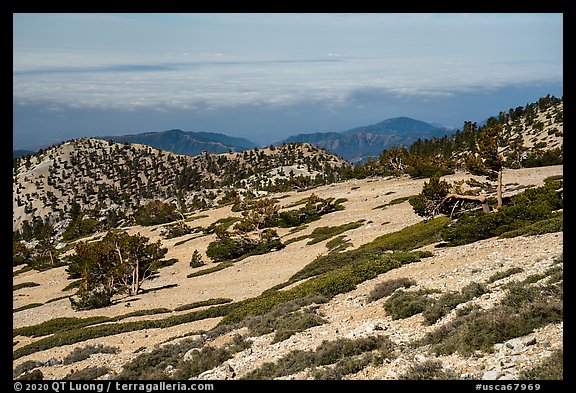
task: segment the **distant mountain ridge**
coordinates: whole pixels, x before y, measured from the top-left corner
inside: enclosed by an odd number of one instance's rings
[[[216,154],[226,153],[230,151],[234,152],[254,149],[257,145],[251,141],[243,138],[233,137],[218,133],[185,131],[178,129],[173,129],[165,131],[115,136],[108,136],[98,137],[98,139],[111,140],[115,142],[122,142],[135,143],[149,146],[158,149],[169,151],[177,154],[196,155],[206,152]]]
[[[314,144],[340,156],[349,162],[359,162],[371,157],[378,157],[384,150],[393,146],[408,145],[420,138],[440,137],[452,133],[451,129],[434,125],[407,117],[398,117],[385,120],[375,124],[353,128],[339,133],[334,132],[324,133],[308,133],[292,136],[276,144],[304,142]]]
[[[31,155],[35,153],[34,151],[28,150],[13,150],[13,158],[16,158],[28,155]]]

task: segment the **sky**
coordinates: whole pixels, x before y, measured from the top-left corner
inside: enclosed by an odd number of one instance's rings
[[[216,132],[249,139],[260,145],[267,145],[299,133],[320,132],[337,132],[401,116],[461,129],[464,121],[482,121],[503,111],[533,102],[546,95],[563,96],[563,15],[559,13],[398,14],[390,13],[349,14],[323,13],[266,14],[234,13],[199,14],[15,13],[13,17],[13,148],[32,150],[73,138],[130,134],[178,128],[187,131]]]

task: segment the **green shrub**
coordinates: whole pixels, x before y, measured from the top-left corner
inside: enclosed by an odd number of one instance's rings
[[[344,199],[340,199],[336,201],[332,198],[323,199],[313,194],[307,198],[305,206],[302,207],[296,210],[289,210],[280,212],[273,222],[272,220],[270,225],[275,225],[284,228],[295,227],[315,221],[321,218],[323,215],[337,211],[344,210],[344,207],[339,203],[344,201]]]
[[[467,355],[479,350],[492,353],[494,344],[504,342],[510,339],[526,335],[533,332],[536,328],[561,321],[563,317],[562,291],[560,286],[553,286],[534,288],[525,285],[517,286],[507,294],[500,304],[491,309],[474,311],[458,317],[427,334],[417,345],[431,345],[434,352],[441,354],[451,354],[457,352]]]
[[[313,351],[296,350],[289,353],[274,363],[269,362],[264,364],[259,368],[245,375],[242,379],[252,380],[253,379],[271,379],[290,375],[310,367],[326,365],[335,363],[342,359],[350,358],[365,353],[373,351],[378,351],[382,357],[392,358],[395,346],[386,336],[370,336],[356,339],[341,338],[334,341],[324,341]]]
[[[326,320],[320,317],[310,310],[304,311],[297,311],[284,316],[275,322],[274,327],[276,332],[272,342],[273,343],[279,342],[287,339],[296,333],[307,330],[309,328],[321,325],[327,322]]]
[[[212,299],[204,300],[181,306],[175,308],[174,311],[183,311],[206,306],[213,305],[229,303],[233,300],[229,298],[214,298]]]
[[[267,229],[259,234],[259,239],[253,239],[245,236],[229,237],[225,237],[215,240],[209,244],[206,252],[207,256],[216,262],[236,259],[250,255],[259,255],[267,253],[273,250],[278,250],[284,247],[276,231]]]
[[[209,268],[200,270],[189,274],[188,273],[187,278],[197,277],[203,275],[209,274],[217,271],[222,270],[228,267],[233,266],[233,262],[228,261],[226,262],[222,262],[216,265]]]
[[[205,262],[203,262],[201,255],[198,251],[199,250],[194,250],[193,254],[192,255],[190,263],[190,267],[194,268],[204,266],[205,264]]]
[[[384,304],[384,308],[388,314],[392,317],[393,320],[406,318],[422,312],[431,304],[432,300],[429,295],[438,291],[426,290],[421,290],[408,292],[402,290],[394,293]]]
[[[111,321],[109,317],[97,316],[95,317],[82,318],[68,317],[64,317],[52,319],[39,324],[30,326],[13,329],[13,335],[14,337],[18,335],[33,337],[38,337],[50,335],[58,332],[62,332],[67,330],[80,328],[99,323]]]
[[[340,380],[347,375],[356,373],[360,371],[370,364],[375,362],[378,357],[370,353],[360,355],[341,359],[331,367],[317,367],[313,372],[314,379],[319,380]]]
[[[209,234],[216,233],[217,229],[224,231],[225,231],[231,226],[235,223],[242,220],[242,218],[233,216],[228,217],[224,218],[218,220],[209,226],[204,230],[204,233]]]
[[[418,223],[399,231],[383,235],[371,242],[363,245],[355,249],[340,253],[333,253],[319,257],[291,277],[289,281],[294,282],[303,279],[321,274],[344,266],[374,260],[380,260],[386,251],[407,251],[440,241],[439,230],[450,220],[446,217],[439,217],[435,219]],[[428,256],[432,256],[430,252],[419,253],[417,259]],[[414,257],[414,253],[408,253],[403,256],[410,259]],[[394,257],[399,258],[404,254],[399,253]]]
[[[458,305],[469,301],[487,292],[487,289],[485,285],[472,282],[461,289],[461,292],[450,292],[444,294],[437,299],[428,304],[423,313],[425,324],[432,325],[447,314]]]
[[[399,380],[451,380],[458,379],[457,374],[451,371],[444,370],[441,361],[439,360],[428,359],[420,363],[416,363],[410,366],[409,369],[398,377]]]
[[[173,225],[166,231],[165,235],[164,235],[166,239],[170,239],[183,236],[191,233],[195,230],[184,224],[182,225]]]
[[[95,380],[100,377],[107,374],[112,370],[106,367],[95,366],[91,366],[78,371],[74,370],[64,377],[63,380]]]
[[[42,303],[32,303],[13,309],[13,313],[21,311],[28,309],[39,307],[45,305]]]
[[[37,368],[43,366],[43,363],[38,361],[29,360],[20,364],[14,368],[13,373],[13,378],[15,379],[21,375]]]
[[[347,248],[353,246],[351,242],[346,240],[346,236],[344,235],[340,235],[331,240],[329,240],[326,244],[327,249],[331,252],[339,252],[343,251]]]
[[[77,300],[72,297],[69,298],[72,308],[77,311],[82,310],[87,310],[106,307],[112,304],[112,294],[102,288],[98,287],[91,290],[82,292],[82,294]]]
[[[524,269],[517,267],[513,267],[503,271],[497,272],[490,276],[486,282],[486,284],[490,284],[518,273],[520,273],[524,271]]]
[[[389,270],[400,266],[404,263],[416,262],[420,259],[417,253],[407,253],[397,252],[383,255],[373,259],[357,260],[336,269],[329,270],[314,278],[303,282],[288,290],[280,291],[268,291],[257,297],[240,302],[236,308],[222,320],[219,324],[228,324],[238,322],[249,316],[262,315],[282,303],[310,295],[323,295],[329,299],[340,293],[348,292],[353,289],[359,284]]]
[[[69,284],[65,286],[65,287],[61,290],[65,292],[71,290],[78,288],[79,288],[82,282],[82,279],[78,279],[78,280],[73,281]]]
[[[123,365],[123,369],[116,377],[115,379],[124,380],[167,379],[163,371],[167,365],[171,363],[175,365],[190,349],[199,348],[205,343],[205,339],[185,339],[176,344],[171,344],[160,346],[147,353],[147,352],[142,353]]]
[[[408,288],[416,284],[415,280],[407,278],[400,278],[396,279],[390,279],[386,281],[380,283],[375,286],[373,290],[369,293],[367,301],[370,302],[377,300],[381,298],[389,296],[395,291],[400,288]]]
[[[522,193],[511,197],[509,202],[499,210],[488,214],[481,212],[463,214],[458,220],[453,222],[442,230],[442,237],[449,245],[454,246],[466,244],[480,240],[501,235],[509,232],[505,236],[509,237],[534,231],[541,233],[544,229],[554,231],[559,231],[562,222],[555,211],[563,207],[562,199],[555,190],[559,187],[559,182],[548,182],[545,186],[526,190]],[[544,226],[538,225],[543,222]],[[526,228],[532,226],[530,230]]]
[[[335,236],[339,235],[349,230],[355,229],[362,226],[365,220],[361,220],[352,223],[331,227],[321,227],[315,228],[309,236],[312,240],[311,239],[306,245],[312,245],[328,239]]]
[[[119,348],[115,347],[105,346],[100,344],[98,345],[88,345],[84,347],[77,347],[69,354],[63,359],[63,364],[67,365],[87,359],[94,354],[100,353],[111,354],[115,354],[119,352]]]
[[[152,320],[144,320],[133,322],[107,324],[103,324],[95,326],[82,327],[56,332],[52,335],[33,342],[18,349],[13,352],[13,360],[32,353],[52,348],[58,346],[68,345],[94,338],[103,337],[139,330],[146,329],[165,328],[208,318],[220,317],[228,314],[239,305],[235,304],[221,304],[210,308],[191,312],[181,315],[175,315],[164,319]],[[108,321],[116,321],[113,319],[108,319]]]
[[[498,237],[503,238],[510,238],[520,236],[527,236],[538,235],[548,233],[559,232],[563,232],[563,216],[560,212],[559,214],[548,219],[541,220],[518,229],[509,231],[503,233]]]
[[[206,253],[209,258],[216,262],[235,259],[248,253],[249,251],[248,241],[244,238],[239,238],[235,239],[231,238],[223,238],[214,241],[209,244]]]
[[[180,380],[189,379],[197,376],[203,372],[216,367],[232,357],[235,352],[226,347],[222,348],[219,347],[205,346],[197,352],[191,360],[183,362],[179,365],[174,375],[174,378]]]
[[[156,200],[150,202],[144,206],[139,207],[134,213],[134,220],[139,225],[148,226],[166,223],[178,220],[180,216],[173,204],[161,202],[161,201]]]
[[[17,291],[17,290],[25,288],[32,287],[40,286],[40,284],[32,282],[25,282],[23,283],[17,284],[13,286],[13,291]]]
[[[521,372],[518,379],[523,380],[563,380],[563,349],[558,349],[550,357],[529,369]]]
[[[40,370],[36,369],[32,371],[23,374],[19,377],[15,379],[19,380],[43,380],[44,378],[43,374]]]

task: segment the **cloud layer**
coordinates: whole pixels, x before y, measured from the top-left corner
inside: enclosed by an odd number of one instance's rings
[[[49,128],[56,134],[70,129],[111,131],[132,123],[138,129],[169,128],[168,124],[153,119],[181,119],[193,128],[216,127],[234,135],[250,128],[255,136],[262,132],[263,120],[272,114],[290,124],[266,123],[280,134],[283,128],[297,129],[333,128],[335,116],[346,125],[371,111],[379,110],[390,117],[410,115],[415,112],[431,112],[437,102],[458,102],[462,97],[489,96],[507,91],[527,91],[539,86],[556,86],[556,90],[542,93],[557,94],[563,80],[562,57],[562,16],[557,14],[440,14],[159,14],[29,14],[15,14],[14,21],[13,93],[15,143],[26,132],[46,133]],[[44,127],[31,123],[34,118],[44,117]],[[414,110],[414,105],[429,106],[429,110]],[[118,120],[116,127],[106,118]],[[459,123],[460,117],[446,120]]]

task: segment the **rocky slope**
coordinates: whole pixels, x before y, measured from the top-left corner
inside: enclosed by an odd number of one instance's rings
[[[563,345],[563,322],[547,324],[529,333],[494,345],[493,352],[436,355],[429,344],[416,344],[426,334],[458,317],[458,311],[473,306],[482,310],[493,310],[509,290],[507,285],[562,266],[563,234],[558,233],[504,239],[489,239],[458,247],[437,248],[432,245],[424,247],[434,255],[420,261],[398,267],[360,284],[353,290],[335,296],[327,302],[312,306],[314,313],[324,319],[325,323],[297,332],[285,340],[273,343],[274,333],[251,335],[246,327],[237,327],[215,337],[206,334],[223,319],[217,316],[177,324],[163,328],[147,328],[82,340],[71,344],[64,344],[16,357],[13,368],[24,367],[25,362],[34,362],[46,379],[61,379],[73,371],[97,366],[109,368],[100,378],[114,378],[140,354],[149,354],[173,344],[184,344],[188,338],[205,338],[205,346],[224,347],[239,334],[251,345],[194,377],[202,379],[240,379],[268,362],[276,362],[295,350],[314,351],[325,340],[386,336],[393,342],[394,355],[345,375],[346,379],[399,379],[414,366],[438,360],[443,370],[454,378],[493,379],[512,379],[534,364],[549,357]],[[301,240],[292,242],[280,251],[246,258],[225,269],[191,278],[187,275],[212,266],[190,268],[189,263],[193,250],[198,250],[204,257],[208,243],[215,239],[215,235],[165,239],[159,226],[125,228],[131,234],[140,233],[153,241],[160,240],[169,250],[166,257],[178,259],[174,265],[161,269],[159,277],[145,284],[146,291],[134,298],[119,297],[112,306],[98,310],[74,311],[64,296],[73,294],[74,290],[62,291],[70,282],[63,267],[40,272],[27,270],[14,276],[14,285],[32,283],[37,286],[21,286],[13,294],[13,329],[35,325],[61,317],[85,318],[99,316],[111,317],[124,316],[130,312],[165,308],[158,314],[126,317],[122,322],[162,320],[185,315],[178,307],[212,299],[227,298],[235,302],[258,296],[266,290],[284,282],[320,255],[329,253],[325,241],[310,245]],[[332,227],[362,220],[362,225],[343,234],[355,248],[368,243],[385,233],[391,233],[422,221],[403,198],[419,193],[424,181],[402,177],[356,180],[328,185],[306,191],[274,194],[285,209],[313,193],[322,198],[345,198],[344,209],[327,215],[296,232],[288,228],[279,228],[278,232],[284,242],[312,233],[317,228]],[[460,305],[432,325],[424,325],[422,313],[396,320],[383,307],[388,297],[368,302],[371,291],[379,284],[394,278],[410,278],[416,282],[408,291],[439,289],[442,294],[459,290],[473,282],[486,284],[489,291]],[[525,187],[540,186],[546,177],[563,175],[563,166],[546,167],[504,171],[505,195],[516,193]],[[205,227],[223,218],[242,215],[225,206],[192,215],[192,224]],[[62,363],[73,351],[88,345],[105,345],[118,349],[114,354],[96,353],[83,360],[68,364]],[[280,378],[306,379],[315,377],[335,366],[329,364],[300,370]],[[16,335],[13,348],[15,352],[46,338]],[[162,364],[164,378],[173,377],[178,364]],[[470,174],[459,172],[444,178],[448,181],[470,179]],[[495,274],[509,271],[518,267],[515,273],[488,283]],[[193,348],[181,357],[195,356]],[[97,327],[119,322],[99,322]],[[16,274],[22,267],[14,267]]]

